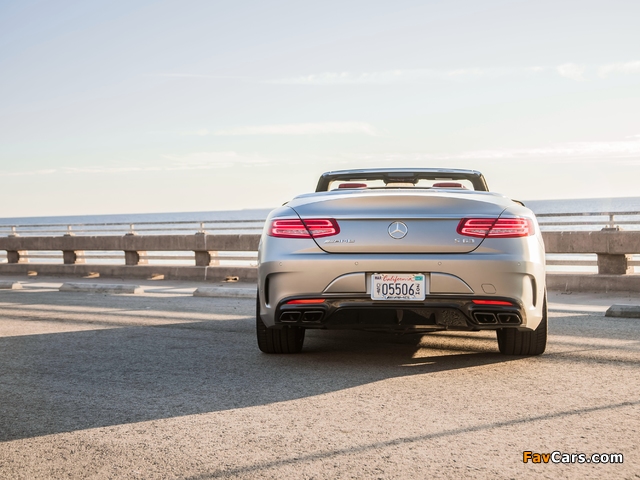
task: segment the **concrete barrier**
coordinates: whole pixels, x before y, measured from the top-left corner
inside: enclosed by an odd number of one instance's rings
[[[612,275],[590,274],[570,274],[548,273],[546,276],[547,289],[555,291],[600,292],[606,293],[611,292],[640,292],[640,275]]]
[[[148,278],[160,275],[169,280],[183,280],[217,282],[231,276],[238,277],[240,282],[255,282],[257,278],[257,268],[250,266],[219,265],[219,261],[228,257],[217,256],[217,252],[257,252],[260,239],[260,234],[214,234],[198,233],[190,235],[167,235],[79,236],[67,235],[51,237],[0,237],[0,250],[7,250],[7,263],[0,265],[0,274],[15,275],[38,274],[50,276],[85,276],[98,273],[101,277]],[[640,292],[640,275],[632,274],[632,254],[640,254],[640,232],[608,230],[595,232],[543,232],[547,253],[595,253],[598,257],[598,275],[572,274],[548,274],[547,283],[550,290],[611,292]],[[148,252],[169,252],[193,252],[192,265],[148,265]],[[95,264],[87,263],[86,251],[124,252],[125,264]],[[63,263],[29,263],[28,251],[62,251]]]
[[[597,254],[598,273],[605,275],[626,275],[632,273],[631,254],[640,254],[640,231],[623,231],[612,229],[606,229],[602,231],[572,232],[543,232],[546,253],[589,254]]]
[[[22,289],[22,285],[21,284],[17,282],[7,281],[0,281],[0,289]]]
[[[256,288],[228,287],[198,287],[193,294],[193,296],[198,297],[217,297],[240,298],[256,298]]]
[[[131,266],[123,265],[108,265],[86,264],[67,265],[59,264],[29,264],[0,264],[0,274],[7,275],[26,275],[30,272],[45,276],[52,276],[85,277],[96,272],[100,277],[117,278],[128,278],[147,279],[161,275],[168,280],[182,280],[212,282],[219,282],[230,276],[237,276],[240,282],[257,282],[257,267],[243,266],[223,266],[201,267],[196,266],[142,265]]]
[[[75,292],[94,293],[117,294],[139,294],[144,293],[144,289],[138,285],[118,284],[99,284],[77,283],[64,283],[59,289],[60,292]]]
[[[608,317],[635,318],[640,318],[640,305],[621,305],[613,305],[606,311],[605,316]]]
[[[260,234],[230,234],[212,235],[199,233],[194,235],[133,235],[129,234],[121,236],[79,236],[67,235],[52,237],[0,237],[0,250],[6,250],[8,263],[0,265],[0,274],[27,275],[30,271],[40,275],[59,276],[85,276],[96,273],[103,277],[142,278],[163,275],[165,279],[204,281],[219,281],[231,276],[237,276],[241,282],[252,282],[257,280],[257,273],[255,267],[243,266],[220,266],[217,252],[224,251],[252,252],[258,250]],[[167,251],[194,252],[194,265],[148,265],[147,252],[169,252]],[[87,264],[86,251],[124,252],[125,264]],[[63,252],[63,263],[31,263],[27,257],[27,251],[53,251],[57,250]]]
[[[228,234],[162,235],[127,235],[120,236],[73,236],[69,235],[53,237],[0,237],[0,250],[15,251],[42,250],[77,251],[91,250],[110,251],[257,251],[260,238],[260,234]]]

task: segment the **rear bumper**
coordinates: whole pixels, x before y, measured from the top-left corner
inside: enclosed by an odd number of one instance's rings
[[[516,304],[521,323],[512,327],[524,330],[535,330],[542,318],[542,308],[545,286],[543,250],[525,259],[521,252],[514,254],[483,252],[463,254],[327,254],[312,247],[305,251],[288,252],[283,249],[261,249],[258,279],[261,318],[267,327],[282,326],[281,311],[291,308],[283,306],[285,301],[298,298],[324,298],[327,304],[319,310],[323,319],[320,323],[303,322],[302,313],[299,319],[291,322],[310,328],[368,328],[382,323],[389,327],[400,329],[419,324],[426,330],[449,329],[476,330],[502,328],[510,324],[484,324],[478,322],[469,306],[474,298],[508,299]],[[372,301],[370,297],[370,278],[372,273],[424,273],[430,278],[426,301],[394,304]],[[399,327],[397,323],[398,310],[403,312]],[[491,313],[503,313],[498,309],[493,309]],[[436,282],[436,278],[448,280]]]
[[[374,301],[364,296],[327,297],[323,303],[307,305],[287,304],[289,300],[297,300],[301,297],[283,299],[275,309],[275,328],[287,326],[299,326],[307,328],[328,329],[354,329],[411,332],[446,330],[494,330],[500,328],[522,328],[524,313],[523,305],[515,299],[491,297],[492,300],[501,300],[513,303],[513,306],[483,305],[474,304],[469,296],[429,296],[424,301],[398,302]]]

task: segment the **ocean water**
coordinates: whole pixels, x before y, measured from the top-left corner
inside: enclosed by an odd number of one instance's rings
[[[239,220],[264,220],[272,209],[252,209],[221,211],[150,213],[114,214],[104,215],[49,216],[45,217],[24,217],[0,218],[0,225],[23,225],[56,224],[62,225],[77,224],[112,223],[128,223],[155,222],[159,223],[180,221],[197,223],[204,221]]]

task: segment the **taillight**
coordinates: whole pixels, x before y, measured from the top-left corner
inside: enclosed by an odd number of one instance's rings
[[[462,219],[457,228],[457,233],[461,235],[482,238],[488,237],[493,238],[510,238],[530,236],[534,234],[534,226],[531,219],[523,217],[518,217],[514,218],[500,218],[496,219],[490,218],[470,218]]]
[[[335,219],[276,219],[272,221],[269,233],[270,236],[285,238],[316,238],[336,235],[341,231]]]

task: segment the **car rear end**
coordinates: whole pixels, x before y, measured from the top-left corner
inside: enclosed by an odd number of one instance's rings
[[[258,316],[267,328],[350,328],[407,332],[424,332],[442,330],[483,330],[512,329],[529,333],[538,327],[545,314],[544,247],[534,215],[529,209],[502,196],[486,192],[439,190],[382,189],[322,192],[298,197],[287,205],[272,212],[265,225],[259,252],[259,287]]]

